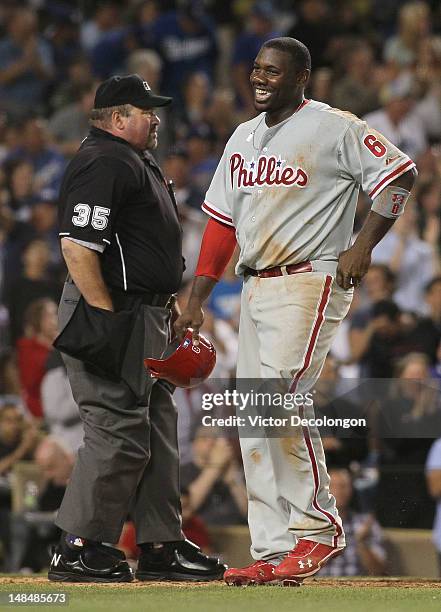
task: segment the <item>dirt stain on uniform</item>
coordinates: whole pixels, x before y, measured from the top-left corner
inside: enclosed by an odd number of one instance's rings
[[[280,438],[280,441],[283,452],[286,456],[289,461],[294,464],[303,464],[304,460],[301,459],[296,452],[303,440],[303,435],[300,428],[296,428],[293,436]]]
[[[267,240],[262,239],[261,244],[261,252],[262,254],[268,262],[271,262],[270,266],[284,265],[286,261],[291,259],[292,255],[292,249],[291,245],[282,243],[274,239],[271,235]]]
[[[322,517],[318,516],[317,517],[307,518],[301,521],[296,522],[295,527],[296,531],[306,531],[311,533],[323,531],[324,527],[329,525],[329,521]]]
[[[254,449],[253,449],[250,454],[250,459],[251,459],[253,463],[257,465],[261,463],[262,458],[261,454],[258,450]]]

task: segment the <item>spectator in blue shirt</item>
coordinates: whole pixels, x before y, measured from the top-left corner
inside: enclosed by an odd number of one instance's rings
[[[6,158],[5,162],[12,160],[18,159],[26,161],[32,165],[34,172],[34,195],[38,198],[45,201],[56,201],[66,163],[65,158],[54,148],[48,145],[48,134],[45,122],[41,118],[30,117],[23,122],[22,129],[23,138],[22,144],[11,151],[10,155]]]
[[[136,9],[133,22],[134,31],[138,40],[140,47],[147,48],[153,47],[154,33],[153,35],[154,28],[160,14],[160,9],[156,0],[141,0]]]
[[[233,55],[233,80],[238,96],[240,106],[244,107],[251,115],[255,114],[252,92],[249,81],[249,76],[253,66],[254,61],[263,43],[270,39],[282,35],[274,29],[273,19],[274,11],[271,3],[267,1],[260,1],[255,3],[251,10],[249,21],[249,29],[241,34],[237,39]]]
[[[64,82],[68,77],[69,66],[82,52],[79,35],[79,17],[74,7],[60,4],[51,4],[47,7],[51,23],[45,30],[45,37],[50,46],[53,58],[55,68],[54,73],[54,80],[51,90]]]
[[[80,35],[81,46],[87,53],[91,52],[95,45],[100,41],[102,36],[106,33],[120,29],[122,24],[121,6],[114,0],[105,0],[94,3],[95,9],[92,17],[82,23]]]
[[[53,74],[53,62],[52,55],[49,45],[38,35],[36,14],[28,8],[20,7],[13,11],[7,25],[7,35],[0,43],[0,107],[12,115],[23,116],[31,109],[35,110],[42,106],[46,87]]]
[[[83,24],[81,30],[81,38],[82,46],[86,51],[90,60],[94,76],[101,80],[124,71],[126,61],[129,54],[137,45],[134,28],[124,23],[121,3],[115,0],[105,0],[98,3],[92,19]]]
[[[193,126],[187,137],[187,149],[189,157],[191,181],[195,187],[204,193],[207,191],[219,160],[214,151],[214,143],[215,145],[214,135],[210,125],[206,123],[200,123]]]
[[[4,202],[7,206],[15,221],[29,221],[31,214],[31,209],[36,200],[33,190],[34,176],[33,166],[28,162],[19,158],[9,162],[3,166],[5,181]]]
[[[123,71],[128,56],[131,50],[133,50],[136,44],[134,35],[130,27],[120,27],[101,34],[100,39],[90,52],[90,56],[93,72],[96,77],[104,80],[117,73]]]
[[[217,43],[214,25],[204,11],[202,3],[198,0],[186,0],[181,2],[177,10],[168,12],[159,17],[152,30],[152,41],[164,61],[162,89],[163,93],[177,98],[176,94],[181,91],[181,85],[189,74],[195,72],[205,72],[212,82],[217,54]]]

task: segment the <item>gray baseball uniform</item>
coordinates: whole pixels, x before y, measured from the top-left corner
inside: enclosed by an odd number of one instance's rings
[[[314,268],[335,273],[339,253],[348,248],[351,237],[356,206],[360,186],[372,198],[377,197],[390,182],[414,166],[409,158],[377,132],[368,128],[367,124],[350,113],[331,108],[326,104],[310,100],[305,102],[297,112],[284,121],[270,128],[266,126],[264,113],[240,125],[229,140],[207,193],[203,208],[212,217],[235,227],[240,251],[237,273],[241,274],[247,266],[256,269],[312,261]]]
[[[350,246],[357,200],[360,187],[374,200],[392,180],[414,167],[413,161],[364,122],[353,115],[312,100],[305,100],[296,113],[274,127],[267,127],[264,113],[240,125],[229,140],[202,207],[210,216],[235,228],[240,251],[237,273],[243,275],[248,267],[256,270],[303,263],[299,273],[288,275],[284,267],[282,277],[262,278],[245,274],[239,336],[237,379],[282,378],[289,382],[292,391],[306,393],[317,380],[339,324],[349,310],[353,290],[344,291],[334,282],[339,254]],[[290,438],[241,438],[241,445],[249,499],[249,520],[252,542],[251,552],[255,559],[268,559],[293,549],[297,536],[334,546],[344,546],[343,528],[331,494],[322,444],[318,432],[305,425]],[[313,406],[299,408],[300,416],[313,417]]]

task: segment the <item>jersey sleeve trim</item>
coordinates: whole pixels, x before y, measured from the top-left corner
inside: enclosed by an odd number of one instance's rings
[[[226,215],[221,211],[206,201],[202,205],[202,210],[207,214],[212,217],[216,220],[222,223],[230,226],[234,226],[232,218]]]
[[[78,238],[76,238],[72,236],[72,232],[59,232],[58,234],[60,238],[65,237],[70,237],[73,241],[82,242],[87,242],[89,241],[84,241]],[[105,243],[110,245],[111,243],[111,241],[105,238],[100,239]],[[92,244],[99,244],[96,242],[92,242]]]
[[[394,180],[410,169],[415,167],[415,163],[409,158],[405,163],[401,165],[381,180],[368,194],[371,199],[373,199],[379,195],[384,188]]]
[[[91,250],[96,251],[100,253],[103,253],[105,249],[105,246],[92,242],[82,240],[74,238],[70,236],[66,236],[66,239],[71,241],[82,246]]]

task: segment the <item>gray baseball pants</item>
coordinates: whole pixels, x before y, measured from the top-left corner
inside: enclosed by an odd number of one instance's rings
[[[249,384],[247,380],[278,379],[285,380],[292,393],[306,393],[311,390],[319,375],[339,324],[349,310],[353,292],[341,289],[331,275],[318,272],[310,272],[272,278],[247,277],[243,286],[239,338],[239,350],[237,371],[238,387]],[[254,559],[268,559],[285,554],[294,547],[298,538],[307,538],[323,544],[341,547],[345,545],[343,528],[333,497],[329,491],[329,481],[323,448],[318,430],[313,426],[292,427],[289,437],[267,437],[264,431],[259,435],[240,438],[248,495],[248,517],[252,543],[251,552]],[[302,418],[314,419],[313,406],[303,405],[295,413]]]
[[[93,373],[79,360],[63,355],[74,398],[77,403],[84,426],[84,442],[80,449],[56,522],[61,529],[84,538],[111,543],[117,542],[129,512],[135,525],[137,543],[173,541],[183,539],[181,528],[179,478],[179,461],[177,441],[177,414],[171,393],[156,381],[149,378],[144,369],[143,358],[147,356],[161,357],[168,343],[168,323],[170,311],[166,308],[141,305],[128,346],[123,368],[123,378],[131,383],[111,381]],[[73,282],[66,282],[59,307],[59,321],[61,330],[74,312],[80,294]],[[132,307],[128,296],[125,308]]]

